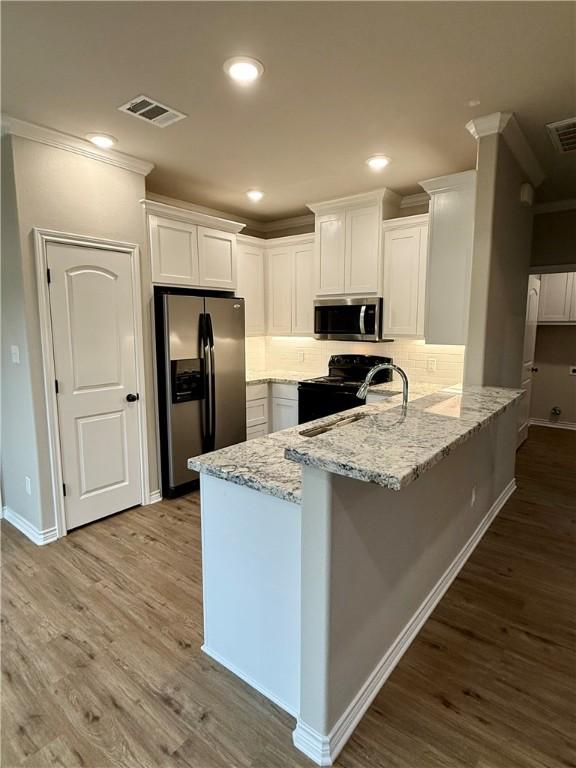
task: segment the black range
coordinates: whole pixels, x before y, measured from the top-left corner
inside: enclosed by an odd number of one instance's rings
[[[301,424],[359,406],[365,403],[365,399],[359,400],[355,394],[371,368],[382,363],[392,363],[394,358],[372,355],[364,355],[345,354],[331,356],[329,362],[329,372],[327,376],[320,377],[299,382],[298,391],[298,422]],[[377,373],[373,380],[374,384],[392,381],[392,370],[386,369]]]

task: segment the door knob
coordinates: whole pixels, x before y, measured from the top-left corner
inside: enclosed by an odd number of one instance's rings
[[[532,373],[534,373],[538,372],[538,368],[536,367],[532,367],[531,370]]]
[[[126,400],[131,403],[139,400],[139,395],[138,393],[134,394],[131,393],[126,396]]]

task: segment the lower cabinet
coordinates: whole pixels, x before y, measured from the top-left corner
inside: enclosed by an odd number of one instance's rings
[[[268,433],[268,427],[267,423],[265,424],[258,425],[251,427],[247,427],[246,436],[247,440],[266,436]]]
[[[260,384],[248,385],[246,392],[246,417],[247,439],[265,436],[269,432],[268,383]]]
[[[298,425],[298,402],[282,398],[272,398],[272,431],[274,432]]]
[[[298,390],[296,384],[281,383],[268,385],[264,384],[247,385],[246,408],[247,439],[265,436],[270,433],[298,425]]]

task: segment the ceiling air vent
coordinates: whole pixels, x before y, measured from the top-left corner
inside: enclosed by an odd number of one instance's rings
[[[151,98],[141,94],[118,108],[121,111],[155,125],[159,127],[166,127],[188,116]]]
[[[564,120],[545,125],[548,131],[552,142],[557,151],[561,153],[568,153],[576,150],[576,117]]]

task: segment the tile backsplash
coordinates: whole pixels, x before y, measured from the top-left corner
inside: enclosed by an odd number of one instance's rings
[[[451,384],[462,381],[465,347],[448,345],[427,345],[424,341],[400,339],[393,342],[372,343],[321,341],[308,337],[263,336],[246,338],[246,355],[247,369],[252,373],[263,371],[284,371],[292,373],[300,373],[304,376],[321,375],[327,373],[328,362],[330,355],[348,353],[385,355],[392,357],[395,363],[402,367],[412,380],[425,383]]]

